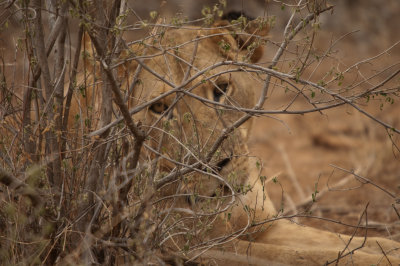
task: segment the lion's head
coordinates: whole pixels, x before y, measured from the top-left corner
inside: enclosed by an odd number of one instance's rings
[[[247,226],[248,215],[235,215],[235,206],[243,212],[243,203],[241,197],[251,189],[253,176],[259,174],[258,163],[249,154],[246,144],[251,124],[244,109],[255,108],[255,94],[263,85],[263,79],[244,65],[236,65],[231,62],[240,62],[250,64],[256,63],[262,56],[261,36],[267,35],[268,27],[264,21],[260,20],[234,26],[224,20],[209,28],[187,27],[172,29],[157,28],[150,38],[122,47],[120,61],[114,63],[116,76],[119,82],[121,91],[131,112],[133,119],[145,134],[146,140],[140,154],[140,169],[156,190],[155,205],[160,216],[177,217],[166,223],[161,217],[162,224],[178,228],[169,232],[171,234],[187,226],[187,220],[183,223],[178,222],[181,217],[189,214],[194,232],[199,232],[198,224],[192,222],[194,216],[203,226],[200,230],[209,235],[221,235],[221,228],[231,227],[226,221],[233,221],[237,228]],[[101,97],[99,83],[85,81],[98,90],[95,97]],[[142,180],[139,185],[149,185]],[[218,228],[211,233],[210,228]],[[274,211],[271,203],[268,207]]]
[[[130,97],[133,106],[148,105],[134,116],[135,121],[140,121],[142,129],[148,133],[147,145],[143,154],[151,159],[159,159],[158,166],[159,172],[155,181],[159,183],[162,194],[177,194],[177,200],[188,203],[192,209],[204,208],[215,211],[216,202],[207,205],[202,203],[213,201],[214,197],[225,196],[224,201],[230,201],[232,192],[239,195],[250,189],[249,179],[251,168],[256,168],[256,162],[250,162],[247,146],[247,139],[251,125],[250,120],[227,135],[225,130],[245,115],[239,108],[254,108],[255,93],[262,85],[262,81],[244,68],[222,62],[237,61],[254,63],[261,58],[262,48],[257,45],[255,36],[261,33],[266,34],[266,29],[252,27],[246,35],[234,35],[230,28],[219,28],[226,23],[219,23],[218,28],[206,29],[191,28],[167,30],[147,41],[150,45],[143,44],[134,46],[133,52],[136,58],[131,71],[140,67],[141,71],[137,78],[136,84]],[[165,182],[165,176],[186,166],[196,169],[188,174]]]
[[[150,57],[142,61],[147,67],[157,73],[159,77],[143,69],[133,93],[131,97],[135,106],[148,102],[162,95],[166,96],[152,103],[145,109],[134,116],[136,120],[141,121],[143,130],[147,131],[149,140],[148,144],[152,149],[161,151],[163,157],[159,164],[160,171],[166,174],[179,166],[174,161],[190,165],[200,161],[203,165],[198,169],[221,176],[228,180],[231,186],[239,191],[248,178],[248,165],[246,141],[250,124],[244,125],[227,137],[213,154],[212,150],[218,139],[224,134],[223,130],[239,119],[244,113],[226,108],[222,105],[241,108],[249,108],[253,106],[256,80],[249,73],[236,71],[238,67],[226,65],[210,68],[213,65],[223,61],[235,59],[223,53],[222,49],[235,50],[234,43],[224,42],[225,38],[231,36],[217,35],[214,39],[208,36],[210,32],[191,29],[168,30],[157,44],[143,52]],[[215,178],[196,172],[188,179],[193,179],[182,188],[182,192],[189,188],[188,193],[209,196],[218,192],[222,185],[220,181]],[[240,53],[230,52],[236,57],[245,57]],[[155,152],[150,152],[151,157],[156,157]],[[224,30],[217,34],[228,34]]]

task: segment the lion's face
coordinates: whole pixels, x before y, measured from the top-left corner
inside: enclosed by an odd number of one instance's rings
[[[200,162],[204,164],[189,175],[184,177],[183,182],[173,182],[161,189],[168,190],[168,193],[181,193],[193,196],[180,197],[192,205],[210,197],[221,195],[231,194],[227,186],[216,175],[226,181],[237,192],[243,192],[246,188],[249,172],[248,152],[246,143],[250,125],[249,121],[229,135],[215,152],[210,157],[210,151],[223,134],[224,130],[245,114],[240,111],[226,108],[222,105],[243,108],[252,108],[254,104],[254,91],[261,85],[254,76],[244,71],[238,71],[236,66],[223,65],[198,74],[214,64],[224,61],[244,57],[237,47],[229,47],[230,56],[221,49],[221,45],[227,45],[224,40],[229,31],[220,31],[217,39],[205,36],[212,33],[190,29],[170,30],[151,47],[143,48],[134,50],[141,52],[144,59],[142,69],[133,93],[132,99],[134,105],[139,105],[153,100],[161,95],[167,95],[152,103],[145,109],[135,115],[135,120],[140,121],[144,131],[148,132],[148,139],[144,154],[147,158],[154,159],[161,155],[158,165],[160,178],[172,170]],[[157,73],[151,73],[148,68]],[[234,53],[235,48],[239,53]],[[209,166],[206,165],[209,158]]]
[[[132,198],[140,197],[149,179],[157,192],[153,199],[157,203],[154,209],[157,219],[161,219],[163,224],[175,227],[167,232],[191,230],[197,231],[197,226],[178,223],[182,211],[190,216],[189,222],[198,219],[201,224],[206,220],[207,226],[200,227],[207,231],[210,227],[223,229],[230,224],[223,219],[215,218],[224,216],[228,207],[232,219],[239,228],[247,225],[248,215],[242,215],[243,204],[247,197],[242,197],[250,188],[249,178],[258,175],[255,159],[250,157],[246,143],[251,125],[251,120],[241,123],[239,127],[233,125],[247,114],[241,108],[250,109],[254,107],[256,90],[262,87],[263,81],[249,69],[222,62],[239,61],[254,63],[261,57],[262,47],[250,47],[253,43],[253,36],[249,41],[240,39],[227,29],[214,28],[210,30],[194,28],[168,30],[139,44],[134,44],[130,50],[122,53],[119,67],[115,69],[121,89],[131,110],[138,110],[133,115],[133,119],[146,136],[140,155],[138,176],[133,176],[134,180]],[[89,77],[87,83],[99,92],[93,95],[96,103],[101,101],[96,99],[104,96],[100,92],[101,86]],[[98,66],[90,72],[100,75]],[[168,213],[169,221],[165,222],[164,213]],[[96,110],[100,107],[95,105],[92,109]],[[90,60],[85,66],[90,66]],[[102,128],[94,122],[96,127]],[[171,174],[173,178],[167,179]]]

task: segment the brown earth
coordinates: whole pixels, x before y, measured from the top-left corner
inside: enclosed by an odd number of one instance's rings
[[[264,163],[264,173],[268,178],[277,177],[278,183],[270,182],[268,190],[278,210],[283,205],[283,212],[288,214],[309,212],[313,215],[355,225],[359,222],[360,216],[368,203],[368,225],[377,227],[368,231],[368,235],[381,236],[400,240],[400,218],[394,209],[400,210],[400,205],[395,203],[395,197],[400,196],[400,155],[399,151],[400,139],[398,135],[394,135],[391,139],[384,127],[368,118],[349,105],[330,110],[303,115],[280,115],[273,118],[265,117],[256,117],[253,134],[250,139],[251,153],[259,157]],[[379,119],[397,128],[400,128],[400,108],[398,95],[393,105],[377,99],[367,102],[361,102],[360,107],[369,112]],[[343,64],[349,65],[359,61],[361,57],[367,58],[378,53],[374,50],[361,54],[348,55],[355,45],[354,40],[342,42],[338,48],[339,52],[336,56],[341,59]],[[281,108],[289,103],[294,94],[281,92],[284,90],[278,87],[272,89],[264,108],[268,110]],[[295,219],[304,224],[340,233],[353,234],[354,228],[318,219]],[[365,69],[358,69],[367,76],[377,70],[399,62],[399,47],[378,61],[374,61]],[[301,100],[293,109],[310,109],[311,105]],[[370,180],[380,188],[354,177],[351,171]],[[330,66],[322,65],[316,75],[323,75]],[[312,203],[312,194],[318,191],[316,202]],[[399,76],[392,85],[398,88]],[[376,80],[364,87],[372,86],[380,81]],[[352,73],[347,79],[352,80],[356,74]],[[364,235],[364,231],[358,230],[358,235]],[[365,216],[360,223],[365,226]],[[382,190],[388,190],[393,196]],[[382,76],[388,76],[388,72]],[[346,170],[340,170],[337,166]]]
[[[278,210],[282,203],[284,212],[292,213],[310,210],[313,215],[332,219],[351,224],[356,225],[361,215],[368,202],[368,224],[379,228],[369,231],[369,235],[379,235],[400,240],[400,219],[391,205],[396,201],[384,192],[370,184],[357,180],[352,174],[336,169],[333,165],[346,169],[367,178],[396,195],[400,195],[400,174],[399,153],[394,148],[385,130],[350,107],[342,107],[319,114],[279,116],[286,125],[270,118],[256,118],[250,145],[252,154],[258,156],[264,163],[264,173],[268,178],[276,177],[280,184],[271,182],[268,190]],[[307,218],[301,220],[301,223],[336,232],[351,234],[355,229],[330,222]],[[376,115],[398,127],[400,123],[399,106],[390,106]],[[318,192],[316,201],[312,205],[312,195],[316,190],[316,185]],[[396,140],[399,146],[399,139],[397,135]],[[366,224],[364,219],[361,224]],[[399,205],[394,205],[399,209]]]

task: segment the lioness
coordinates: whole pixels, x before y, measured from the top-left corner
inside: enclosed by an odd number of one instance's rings
[[[248,26],[244,35],[234,34],[224,21],[211,29],[189,28],[172,29],[163,31],[143,44],[136,44],[131,47],[133,54],[125,53],[126,62],[120,66],[117,74],[122,84],[129,84],[136,79],[132,92],[124,85],[129,104],[144,108],[133,114],[133,119],[140,122],[140,128],[146,132],[147,138],[141,160],[143,162],[150,159],[158,163],[155,182],[160,198],[174,197],[173,203],[164,205],[167,214],[178,211],[195,216],[206,216],[211,213],[222,212],[208,224],[212,226],[203,232],[210,239],[231,234],[240,238],[219,245],[203,253],[187,253],[197,259],[225,264],[278,265],[319,265],[327,262],[350,263],[358,265],[385,264],[400,264],[400,244],[389,239],[356,237],[337,234],[299,225],[287,220],[275,219],[277,213],[273,204],[264,189],[264,181],[260,180],[257,160],[248,155],[247,140],[251,126],[249,121],[230,131],[231,126],[247,114],[245,109],[254,108],[255,91],[263,85],[263,81],[251,72],[255,72],[243,64],[233,62],[256,63],[262,56],[262,46],[257,45],[254,36],[267,34],[265,27]],[[274,220],[260,227],[241,232],[243,228],[249,227],[264,219]],[[171,245],[184,243],[173,236],[165,238]],[[198,226],[186,222],[185,226]],[[133,76],[137,70],[139,76]],[[226,239],[220,238],[220,243]]]

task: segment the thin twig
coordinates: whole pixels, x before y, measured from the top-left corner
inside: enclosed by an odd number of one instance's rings
[[[393,193],[375,183],[371,180],[355,173],[354,171],[345,169],[335,165],[331,164],[329,165],[344,172],[351,174],[357,178],[368,184],[370,184],[374,186],[388,195],[394,199],[398,200],[398,197]]]
[[[387,256],[386,252],[384,250],[381,245],[380,245],[378,241],[376,241],[377,245],[378,245],[382,252],[382,253],[388,262],[390,266],[391,265],[392,266],[392,264],[388,257]]]
[[[358,224],[355,228],[354,232],[353,233],[350,237],[342,251],[339,252],[338,255],[337,259],[330,261],[327,262],[323,265],[328,265],[333,263],[337,263],[335,264],[338,265],[340,259],[341,259],[349,255],[353,255],[356,250],[362,249],[365,245],[367,238],[368,226],[368,222],[367,209],[369,205],[369,203],[368,202],[359,220]],[[365,231],[363,242],[358,246],[344,254],[343,254],[346,249],[348,249],[348,248],[356,233],[359,228],[363,228],[360,226],[361,222],[364,215],[365,215],[365,218],[366,226],[364,227]]]

